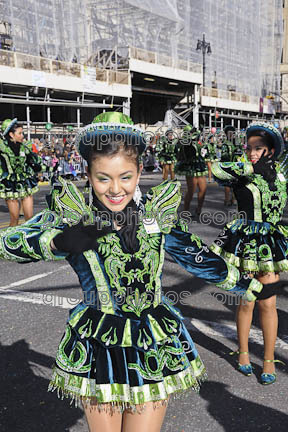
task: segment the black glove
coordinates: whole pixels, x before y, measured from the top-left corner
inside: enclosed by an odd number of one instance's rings
[[[266,150],[264,150],[259,160],[258,161],[254,166],[254,173],[257,174],[261,174],[264,178],[266,180],[269,182],[275,180],[276,176],[275,164],[275,160],[271,152],[266,155],[267,156],[264,155],[265,151]]]
[[[40,172],[42,169],[42,164],[39,157],[33,153],[31,152],[26,155],[26,161],[32,168],[35,172]]]
[[[63,252],[67,252],[71,254],[79,254],[85,251],[96,248],[95,247],[97,239],[113,231],[111,225],[107,226],[103,226],[101,222],[97,222],[96,224],[92,225],[88,225],[84,226],[82,221],[78,223],[78,224],[64,229],[62,233],[58,234],[53,240],[55,246],[59,251]]]

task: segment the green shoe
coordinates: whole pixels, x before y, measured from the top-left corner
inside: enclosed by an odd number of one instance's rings
[[[276,373],[265,373],[263,372],[260,377],[260,381],[262,385],[266,385],[273,384],[276,380]],[[270,362],[277,363],[275,362],[285,365],[285,364],[283,361],[279,360],[264,360],[264,362]]]
[[[253,372],[253,369],[251,363],[242,365],[238,362],[237,370],[246,376],[251,376]],[[247,352],[241,352],[238,350],[236,351],[228,353],[231,355],[238,354],[250,354]]]

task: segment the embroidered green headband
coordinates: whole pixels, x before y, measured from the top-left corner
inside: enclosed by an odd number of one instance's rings
[[[145,134],[143,130],[133,124],[133,122],[130,117],[120,112],[107,112],[100,114],[93,119],[92,123],[80,129],[76,137],[75,143],[79,152],[84,159],[88,159],[91,147],[96,145],[98,149],[100,149],[111,142],[124,142],[138,147],[139,154],[143,153],[146,147]]]

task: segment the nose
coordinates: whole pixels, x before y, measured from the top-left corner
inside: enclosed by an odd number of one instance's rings
[[[119,193],[121,189],[120,184],[118,180],[114,180],[111,184],[109,190],[109,192],[113,195],[115,195],[119,194]]]

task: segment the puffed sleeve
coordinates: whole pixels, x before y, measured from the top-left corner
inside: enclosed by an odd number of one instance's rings
[[[65,227],[78,224],[83,217],[87,223],[92,221],[93,215],[90,209],[86,206],[84,198],[77,188],[74,184],[59,177],[57,182],[54,184],[50,194],[46,197],[49,208],[37,214],[25,223],[18,226],[9,228],[0,232],[0,258],[24,263],[42,260],[58,260],[66,258],[69,254],[51,249],[51,242],[55,236],[62,232]]]
[[[256,298],[252,291],[259,293],[262,289],[262,284],[255,279],[252,279],[246,275],[241,277],[239,270],[211,251],[207,245],[201,241],[197,235],[185,232],[184,228],[178,224],[171,229],[170,233],[165,236],[165,249],[174,260],[185,269],[196,276],[214,284],[221,289],[244,296],[249,301],[254,301]]]
[[[232,185],[240,181],[244,178],[250,178],[254,172],[253,167],[251,163],[247,161],[241,162],[217,162],[213,163],[211,168],[214,176],[217,182],[223,185]]]
[[[57,234],[61,233],[65,226],[59,215],[47,209],[42,212],[37,214],[27,222],[21,225],[15,227],[11,227],[0,231],[0,258],[21,263],[33,262],[41,260],[56,260],[63,259],[69,254],[67,254],[52,250],[50,245],[52,240]]]

